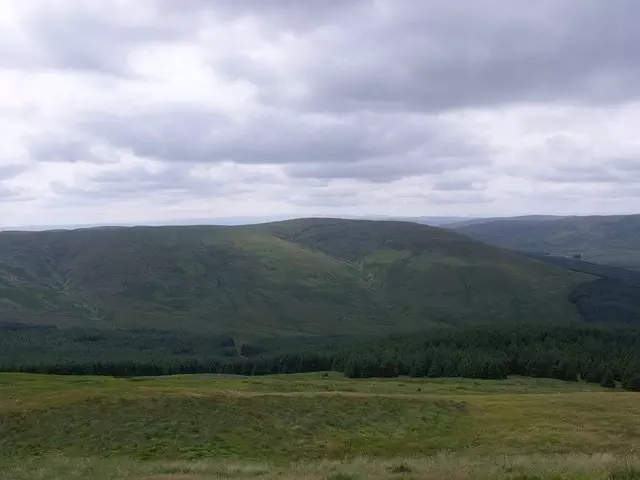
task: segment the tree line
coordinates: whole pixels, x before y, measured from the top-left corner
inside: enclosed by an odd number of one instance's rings
[[[435,330],[420,333],[382,337],[326,339],[282,339],[237,345],[233,338],[224,336],[181,334],[153,331],[88,332],[23,330],[0,331],[0,370],[60,374],[88,374],[122,376],[139,376],[202,373],[245,375],[263,375],[334,371],[343,372],[347,378],[365,378],[407,376],[421,378],[459,377],[485,379],[500,379],[513,375],[599,383],[606,387],[622,386],[630,390],[640,390],[640,329],[633,327],[605,326],[570,326],[556,327],[523,325],[508,327],[493,326]]]

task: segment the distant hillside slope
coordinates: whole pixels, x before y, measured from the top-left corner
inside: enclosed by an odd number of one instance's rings
[[[505,217],[494,217],[476,218],[464,219],[459,221],[443,224],[443,227],[447,228],[460,229],[464,227],[498,221],[520,221],[537,222],[552,221],[567,218],[562,216],[544,215],[525,215],[527,216]]]
[[[578,308],[582,317],[589,322],[606,323],[640,323],[640,271],[627,269],[592,263],[576,259],[551,255],[529,254],[533,257],[551,265],[560,266],[578,272],[586,273],[595,277],[597,281],[581,283],[570,295],[570,299]]]
[[[546,252],[556,255],[582,255],[585,260],[621,267],[640,269],[640,215],[608,216],[570,217],[547,221],[536,221],[512,219],[498,220],[478,224],[458,226],[455,230],[485,242],[512,249],[525,251]]]
[[[105,328],[160,328],[240,334],[245,336],[307,334],[365,334],[416,330],[442,323],[451,325],[496,322],[571,322],[579,317],[568,297],[574,287],[589,276],[544,264],[495,247],[491,247],[451,231],[411,223],[321,219],[307,219],[239,227],[140,227],[38,232],[0,232],[0,322]]]

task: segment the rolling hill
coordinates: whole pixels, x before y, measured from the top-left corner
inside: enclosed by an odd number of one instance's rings
[[[590,277],[487,245],[455,232],[412,223],[326,219],[306,219],[238,227],[193,226],[108,228],[36,232],[0,232],[0,324],[25,324],[106,329],[121,328],[179,329],[196,332],[227,333],[246,337],[307,334],[371,334],[419,330],[430,326],[490,323],[538,322],[567,323],[580,318],[568,297],[576,285]]]
[[[445,224],[442,225],[448,228],[459,229],[466,227],[497,221],[519,221],[538,222],[558,220],[567,217],[548,215],[524,215],[526,216],[506,217],[485,217],[465,219]],[[423,223],[422,221],[417,223]]]
[[[515,250],[571,256],[580,255],[586,260],[596,263],[628,268],[640,269],[640,215],[631,215],[627,216],[599,216],[559,218],[554,220],[541,221],[524,218],[494,220],[470,225],[462,224],[453,227],[459,232],[488,243]]]

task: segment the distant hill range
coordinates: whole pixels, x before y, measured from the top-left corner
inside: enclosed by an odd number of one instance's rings
[[[580,258],[590,262],[627,268],[640,269],[640,215],[623,216],[548,217],[520,217],[505,219],[487,219],[470,223],[456,223],[447,226],[459,232],[488,243],[515,250]]]
[[[452,228],[462,228],[470,226],[492,222],[501,221],[533,222],[550,221],[562,219],[568,217],[549,215],[529,215],[525,216],[505,217],[495,217],[473,218],[455,220],[450,222],[446,222],[447,227]]]
[[[422,330],[431,326],[520,323],[569,323],[581,320],[571,295],[579,285],[596,279],[591,275],[552,265],[474,240],[458,232],[407,222],[324,219],[295,220],[247,226],[186,226],[99,228],[34,232],[0,232],[0,324],[123,329],[150,328],[233,334],[237,336],[372,334]]]

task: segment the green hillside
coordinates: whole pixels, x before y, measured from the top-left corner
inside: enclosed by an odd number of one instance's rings
[[[459,225],[455,230],[485,242],[507,248],[526,251],[545,252],[557,255],[580,255],[588,261],[621,267],[640,269],[640,215],[631,215],[627,216],[607,216],[569,217],[543,221],[527,219],[510,219],[496,220],[470,225]]]
[[[64,327],[177,329],[235,334],[246,337],[280,334],[361,334],[416,330],[439,324],[466,324],[496,322],[571,322],[579,317],[568,297],[574,287],[589,276],[548,265],[470,239],[454,232],[411,223],[321,219],[305,219],[242,227],[140,227],[37,232],[0,232],[0,323],[55,325]]]

